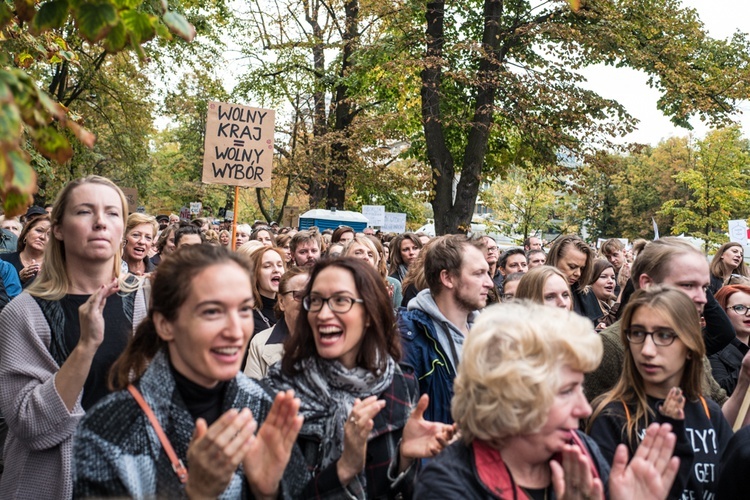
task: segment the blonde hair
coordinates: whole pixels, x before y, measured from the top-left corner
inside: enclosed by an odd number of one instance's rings
[[[519,299],[528,299],[539,304],[544,304],[544,287],[547,281],[554,275],[559,276],[566,284],[570,289],[566,276],[558,268],[547,265],[543,265],[532,269],[525,273],[520,280],[516,290],[514,298]],[[571,294],[571,308],[572,306],[572,292]]]
[[[70,283],[66,267],[65,251],[63,242],[52,236],[47,243],[44,254],[44,263],[36,279],[26,290],[30,295],[48,300],[58,300],[67,294]],[[109,187],[116,191],[121,201],[122,218],[123,228],[127,225],[128,202],[120,188],[107,178],[95,175],[92,175],[69,182],[60,192],[54,203],[51,216],[51,230],[61,225],[71,195],[74,189],[85,184],[95,184]],[[123,248],[121,243],[116,245],[116,250],[113,262],[113,276],[119,278],[121,290],[125,292],[132,291],[140,285],[140,281],[136,280],[126,283],[120,275],[120,270]]]
[[[545,423],[560,386],[560,377],[556,375],[565,367],[582,372],[593,371],[600,363],[603,351],[601,338],[593,329],[588,319],[566,310],[544,306],[527,301],[490,305],[478,318],[464,344],[462,358],[454,384],[454,397],[452,401],[452,415],[459,428],[466,444],[478,439],[502,446],[509,437],[537,432]]]
[[[136,212],[131,214],[127,218],[124,234],[126,237],[136,226],[143,224],[150,224],[153,230],[153,235],[154,241],[158,233],[159,227],[156,217]]]
[[[248,242],[244,243],[238,248],[237,248],[236,252],[247,256],[251,256],[257,249],[266,247],[259,241],[257,240],[249,240]]]

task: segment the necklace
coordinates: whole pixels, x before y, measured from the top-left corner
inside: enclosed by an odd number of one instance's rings
[[[267,328],[271,328],[271,325],[269,321],[262,312],[261,309],[256,309],[256,311],[264,322],[266,324]]]

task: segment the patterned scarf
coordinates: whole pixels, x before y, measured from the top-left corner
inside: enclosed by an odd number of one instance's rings
[[[269,370],[266,379],[278,390],[294,389],[297,397],[301,400],[300,413],[306,417],[300,434],[318,437],[321,443],[320,454],[320,469],[323,469],[340,458],[344,444],[344,425],[351,411],[356,398],[363,399],[372,395],[380,395],[392,384],[396,365],[395,361],[388,355],[385,370],[377,376],[364,368],[356,367],[350,370],[337,361],[327,360],[314,356],[299,362],[300,373],[294,377],[289,377],[281,372],[279,363],[274,364]]]

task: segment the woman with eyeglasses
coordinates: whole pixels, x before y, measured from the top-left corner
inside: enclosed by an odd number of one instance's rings
[[[316,262],[302,302],[305,312],[298,317],[296,334],[287,339],[283,361],[272,366],[263,382],[273,391],[292,389],[301,401],[300,413],[305,418],[297,442],[313,475],[304,497],[392,498],[400,495],[410,499],[418,459],[438,454],[452,434],[453,426],[424,421],[423,414],[428,404],[427,395],[419,397],[418,385],[412,370],[405,365],[400,365],[401,345],[390,300],[380,277],[373,267],[358,259],[344,257]]]
[[[704,396],[702,392],[704,345],[698,313],[692,300],[683,292],[667,286],[652,286],[635,292],[623,312],[621,338],[625,348],[625,359],[621,377],[615,387],[594,401],[594,410],[587,430],[597,443],[607,460],[612,460],[618,444],[623,443],[629,447],[631,454],[638,448],[646,428],[652,423],[670,423],[677,438],[674,455],[680,457],[680,470],[668,498],[714,498],[719,475],[719,461],[733,432],[724,417],[718,404]]]
[[[748,352],[748,340],[750,336],[750,286],[744,285],[726,285],[719,290],[715,297],[719,305],[727,314],[734,328],[736,335],[729,344],[719,351],[709,356],[713,377],[729,395],[733,393],[738,381],[743,358]]]
[[[309,278],[309,270],[305,268],[299,268],[295,266],[284,273],[281,277],[278,287],[278,299],[275,309],[277,321],[275,325],[255,335],[250,342],[248,357],[244,371],[249,377],[256,379],[262,379],[266,374],[270,366],[281,360],[283,353],[283,344],[288,337],[294,335],[298,316],[302,308],[301,304],[305,287]]]

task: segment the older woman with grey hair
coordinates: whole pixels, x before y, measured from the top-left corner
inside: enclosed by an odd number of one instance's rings
[[[582,391],[583,374],[599,365],[602,353],[601,341],[588,320],[569,311],[525,302],[491,305],[476,321],[464,346],[463,356],[454,385],[455,394],[452,404],[452,415],[461,433],[461,438],[428,464],[417,481],[415,498],[454,498],[551,499],[559,498],[600,499],[607,495],[612,498],[666,498],[677,471],[679,460],[671,457],[675,439],[668,424],[650,426],[643,441],[648,448],[639,449],[629,464],[625,446],[618,450],[611,468],[593,441],[578,430],[580,419],[588,417],[592,411]]]

